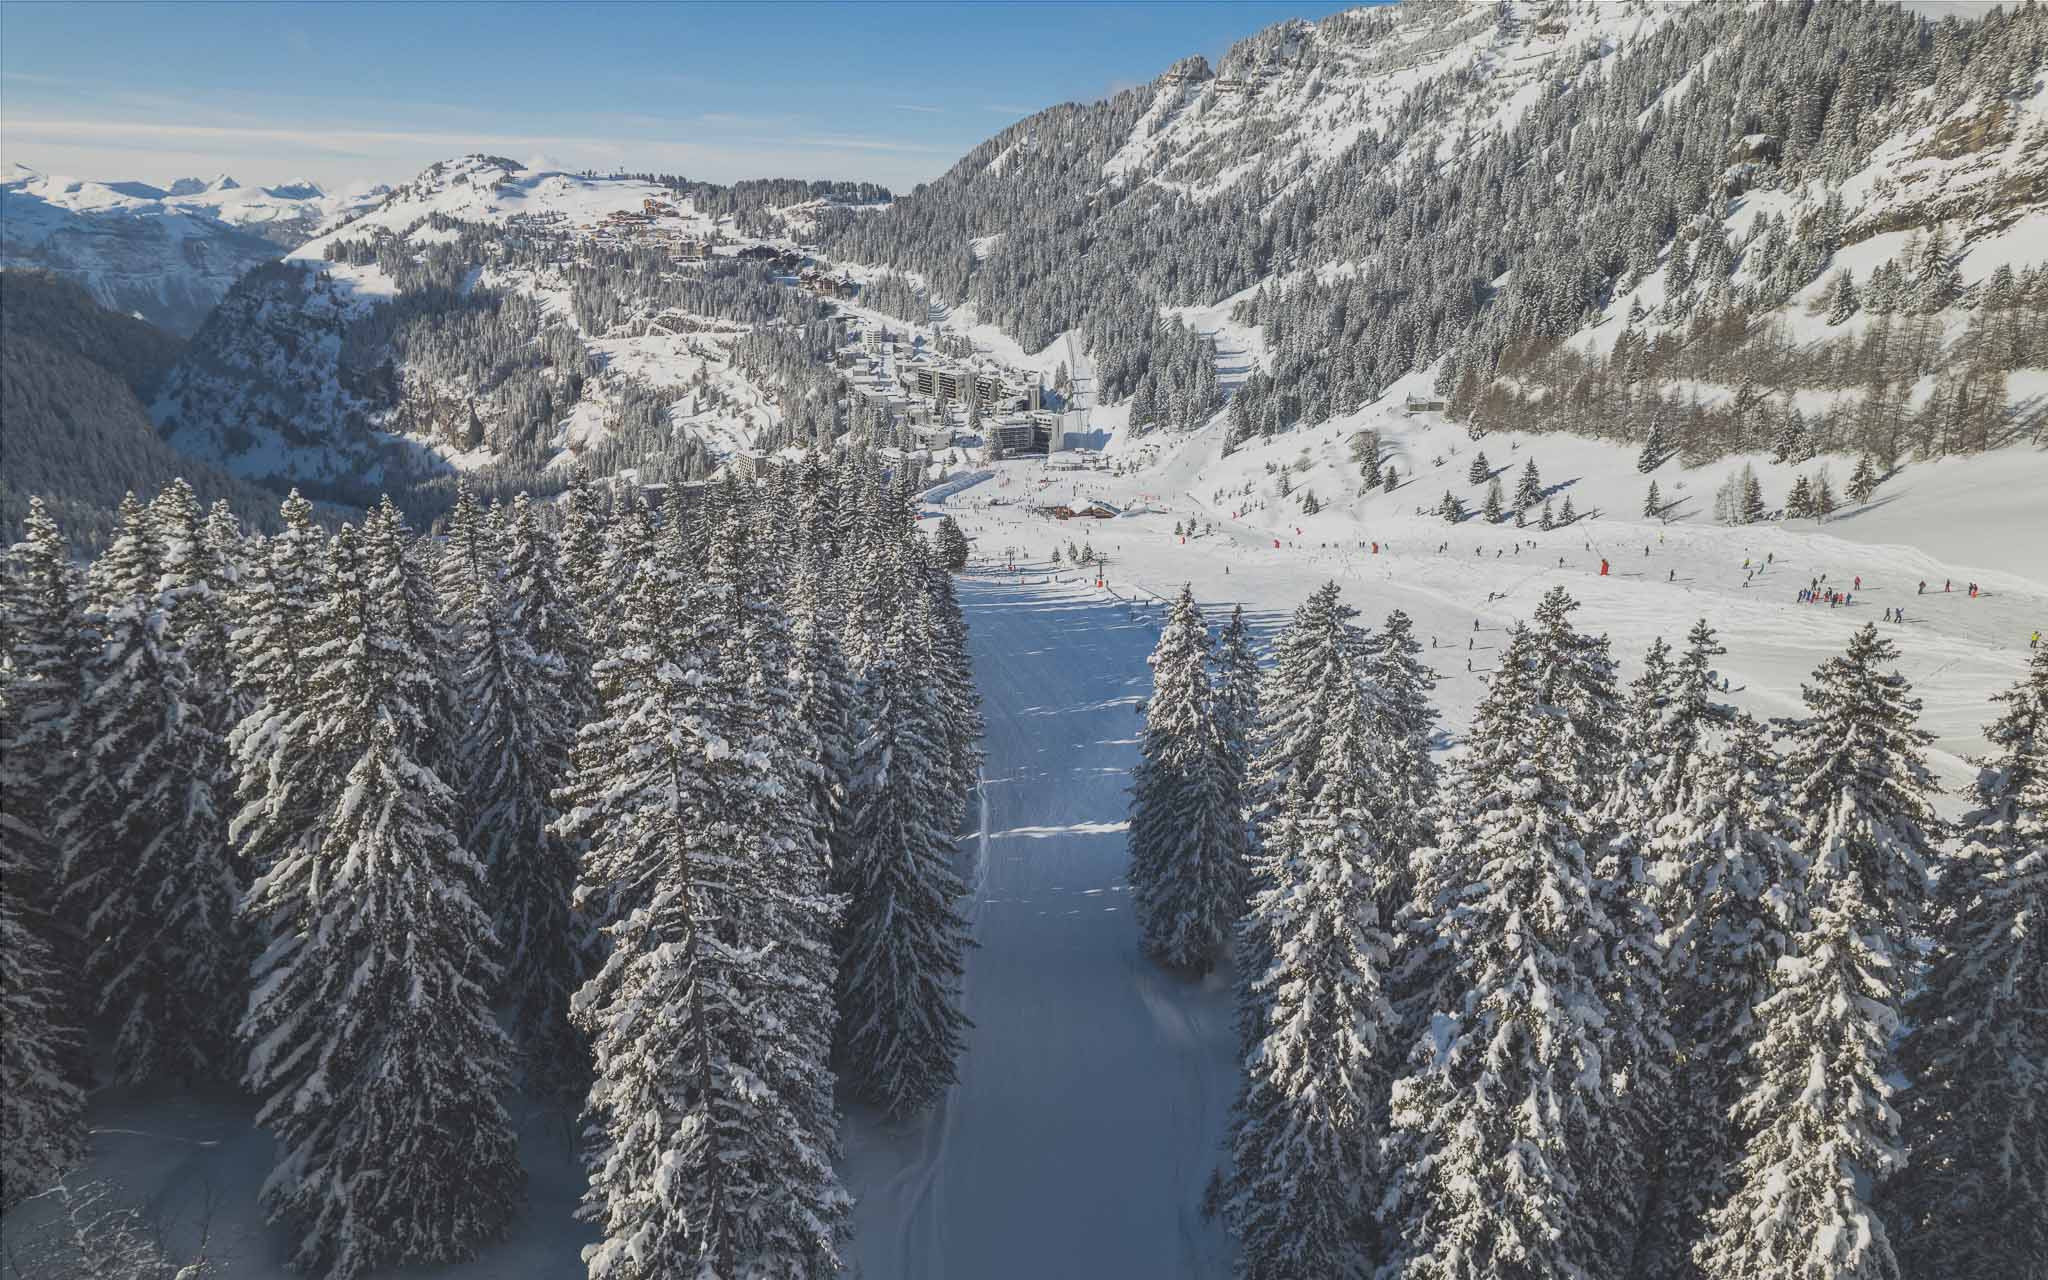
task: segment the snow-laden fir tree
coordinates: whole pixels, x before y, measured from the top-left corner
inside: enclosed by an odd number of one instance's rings
[[[523,1202],[523,1176],[501,1095],[510,1083],[511,1045],[491,1018],[488,985],[496,976],[481,864],[458,840],[454,794],[419,758],[438,672],[408,640],[405,534],[387,506],[335,539],[329,582],[311,628],[302,706],[283,709],[312,725],[293,746],[310,768],[337,780],[319,796],[311,830],[280,842],[280,857],[251,888],[246,909],[273,939],[254,969],[254,990],[240,1031],[250,1051],[245,1082],[262,1099],[257,1119],[278,1139],[278,1159],[263,1191],[269,1213],[296,1229],[295,1266],[339,1280],[385,1265],[463,1260],[505,1232]]]
[[[606,571],[606,528],[601,496],[579,469],[562,504],[560,529],[557,537],[558,573],[574,600],[592,653],[597,651],[617,602],[611,591]],[[581,686],[589,687],[589,656],[571,675]]]
[[[1723,744],[1700,743],[1666,771],[1675,776],[1660,789],[1675,801],[1655,822],[1648,849],[1662,907],[1669,1015],[1677,1044],[1676,1068],[1661,1108],[1663,1121],[1652,1163],[1658,1175],[1639,1253],[1638,1273],[1648,1278],[1704,1276],[1691,1252],[1707,1233],[1707,1213],[1722,1199],[1745,1144],[1747,1130],[1733,1121],[1758,1006],[1766,996],[1777,960],[1789,953],[1804,891],[1782,802],[1785,786],[1772,745],[1756,720],[1736,718]]]
[[[1483,508],[1485,519],[1490,523],[1498,523],[1504,512],[1503,496],[1499,479],[1496,475],[1490,482]]]
[[[233,1075],[233,1030],[240,1008],[247,961],[236,916],[240,887],[230,865],[219,789],[227,773],[225,743],[206,721],[204,697],[172,636],[168,601],[140,572],[103,576],[103,589],[132,583],[135,595],[100,601],[90,621],[100,640],[84,669],[84,696],[70,730],[74,766],[51,827],[64,855],[59,910],[79,931],[84,949],[82,975],[97,1011],[113,1020],[116,1078],[137,1083],[165,1073],[206,1081]],[[149,512],[133,504],[105,558],[140,561],[164,546]],[[179,588],[188,604],[204,584]]]
[[[1845,654],[1825,661],[1801,692],[1810,715],[1783,728],[1788,810],[1807,877],[1806,918],[1788,955],[1773,970],[1771,993],[1757,1008],[1746,1086],[1733,1115],[1749,1136],[1727,1200],[1713,1213],[1711,1232],[1695,1253],[1710,1275],[1766,1279],[1827,1275],[1853,1280],[1887,1280],[1900,1274],[1890,1235],[1874,1202],[1905,1161],[1895,1106],[1901,1004],[1911,984],[1912,940],[1926,899],[1937,820],[1929,803],[1935,787],[1921,753],[1932,737],[1916,726],[1920,704],[1902,675],[1886,670],[1897,650],[1868,624],[1852,637]]]
[[[1542,499],[1543,489],[1537,465],[1532,456],[1526,463],[1519,479],[1514,504],[1516,510],[1525,511],[1534,508]]]
[[[85,665],[94,648],[85,615],[84,576],[69,556],[62,533],[39,498],[31,498],[25,521],[25,537],[7,549],[0,584],[0,653],[8,702],[7,749],[0,765],[6,769],[5,805],[7,813],[41,838],[44,857],[30,859],[11,889],[26,893],[26,905],[46,913],[54,904],[62,852],[51,840],[60,794],[72,775],[72,727],[84,695]]]
[[[517,573],[500,566],[497,546],[464,547],[483,540],[458,522],[449,544],[452,567],[449,629],[460,636],[457,701],[466,719],[455,753],[465,817],[461,842],[483,864],[503,970],[501,991],[514,1006],[531,1077],[556,1082],[575,1046],[566,1036],[568,996],[582,981],[576,925],[569,909],[575,878],[575,854],[549,829],[555,815],[550,796],[563,778],[582,712],[568,660],[540,644],[583,647],[571,601],[555,580],[553,549],[524,498],[513,510],[503,547],[517,554]]]
[[[978,784],[984,754],[980,744],[986,730],[968,648],[969,631],[955,591],[952,575],[931,561],[932,549],[913,533],[905,553],[904,563],[912,568],[911,580],[922,597],[923,644],[931,657],[930,674],[944,749],[943,787],[953,803],[949,811],[955,828],[973,819],[970,810]]]
[[[37,882],[48,878],[55,860],[42,833],[30,825],[14,802],[32,783],[17,745],[27,727],[17,712],[16,691],[30,684],[15,665],[21,641],[15,616],[6,614],[4,662],[0,662],[0,793],[8,798],[0,813],[0,1013],[4,1013],[5,1036],[0,1036],[0,1210],[46,1190],[83,1158],[86,1146],[83,1091],[69,1078],[68,1067],[78,1052],[80,1033],[71,1003],[75,990],[58,972],[52,918],[37,906],[45,897]],[[29,514],[31,539],[49,520],[38,503]],[[15,558],[9,557],[7,605],[13,607]]]
[[[831,1133],[819,1131],[820,1095],[832,1087],[815,1031],[783,1025],[793,1001],[828,1013],[830,996],[788,960],[787,945],[830,927],[833,903],[819,895],[796,901],[768,864],[792,852],[762,820],[775,808],[776,772],[743,709],[746,676],[724,662],[732,605],[725,582],[700,580],[685,596],[677,571],[650,555],[623,602],[616,645],[593,667],[602,709],[579,733],[557,831],[586,845],[577,894],[578,909],[604,928],[610,955],[574,998],[573,1017],[591,1037],[596,1068],[588,1109],[594,1143],[585,1156],[591,1180],[581,1212],[603,1235],[583,1256],[591,1280],[832,1275],[850,1204],[833,1173]]]
[[[1652,479],[1647,492],[1643,511],[1644,517],[1655,518],[1661,517],[1663,510],[1663,504],[1657,483]]]
[[[795,644],[787,613],[775,597],[770,578],[789,556],[768,533],[757,502],[733,507],[707,536],[707,564],[698,589],[706,616],[721,616],[721,668],[733,674],[741,691],[729,738],[776,765],[775,785],[759,787],[746,816],[763,852],[755,864],[760,883],[748,901],[750,927],[757,936],[775,939],[781,971],[774,995],[761,1004],[781,1033],[782,1088],[796,1103],[805,1104],[812,1123],[807,1142],[830,1157],[836,1153],[838,1122],[830,1062],[836,1013],[837,924],[845,904],[830,892],[829,834],[809,783],[824,751],[819,737],[798,709]]]
[[[1402,1160],[1382,1207],[1400,1275],[1416,1277],[1577,1277],[1621,1273],[1624,1261],[1611,1256],[1611,1214],[1628,1214],[1631,1189],[1606,1186],[1603,1145],[1618,1132],[1605,1061],[1608,1017],[1599,987],[1614,927],[1604,915],[1571,797],[1579,774],[1558,733],[1568,709],[1543,701],[1543,642],[1536,630],[1515,628],[1447,782],[1447,811],[1423,892],[1432,897],[1440,974],[1427,988],[1441,1003],[1427,1013],[1392,1097],[1393,1147]]]
[[[235,811],[228,830],[244,879],[253,879],[283,855],[286,847],[315,837],[319,804],[337,781],[315,765],[303,745],[314,729],[308,687],[312,666],[313,620],[327,586],[327,539],[311,522],[311,505],[294,491],[281,506],[283,529],[257,551],[249,581],[231,598],[232,638],[237,684],[255,702],[227,736],[235,777]]]
[[[1263,883],[1243,927],[1261,935],[1268,966],[1246,983],[1258,997],[1263,1031],[1245,1063],[1246,1081],[1233,1117],[1230,1170],[1220,1190],[1221,1212],[1240,1245],[1238,1275],[1250,1278],[1369,1276],[1375,1260],[1371,1226],[1380,1188],[1379,1140],[1385,1124],[1388,1088],[1401,1051],[1397,1021],[1385,987],[1395,944],[1385,919],[1403,870],[1399,853],[1379,843],[1377,813],[1397,767],[1373,687],[1352,678],[1336,686],[1317,759],[1282,798],[1291,836],[1263,865]]]
[[[1259,720],[1250,746],[1244,802],[1253,826],[1246,891],[1256,895],[1269,886],[1265,867],[1286,854],[1295,829],[1286,798],[1295,787],[1310,784],[1335,710],[1346,705],[1368,654],[1369,637],[1352,623],[1357,611],[1342,603],[1339,589],[1333,581],[1316,590],[1297,609],[1275,643],[1273,661],[1261,679],[1257,700]],[[1236,950],[1238,1023],[1246,1051],[1263,1035],[1265,995],[1245,985],[1270,963],[1262,932],[1247,930],[1240,933]]]
[[[229,558],[237,532],[231,513],[220,503],[211,514],[201,508],[191,488],[181,479],[173,479],[150,504],[150,516],[162,548],[161,573],[156,587],[167,615],[169,641],[180,651],[191,676],[187,694],[210,733],[224,737],[248,708],[234,684],[230,610],[238,574]]]
[[[99,612],[118,607],[135,597],[154,595],[162,568],[162,549],[156,523],[133,492],[127,493],[119,506],[117,537],[93,562],[87,576],[89,610]]]
[[[1491,472],[1490,465],[1483,450],[1476,453],[1468,468],[1467,479],[1470,484],[1477,485],[1486,482]]]
[[[1134,769],[1129,844],[1132,901],[1144,950],[1162,965],[1199,974],[1211,968],[1244,911],[1246,849],[1230,748],[1219,728],[1209,668],[1213,654],[1209,634],[1189,587],[1185,585],[1170,611],[1152,658],[1153,692],[1147,703],[1140,762]]]
[[[816,744],[815,757],[803,762],[806,771],[802,785],[809,793],[808,803],[828,872],[845,861],[851,842],[849,802],[853,790],[851,769],[854,689],[845,661],[839,616],[833,606],[825,555],[814,548],[804,548],[788,587],[786,608],[791,621],[791,681],[794,698],[792,712],[807,729]]]
[[[2027,676],[1997,698],[2006,709],[1986,731],[1993,753],[1981,762],[1954,854],[1942,870],[1932,923],[1935,948],[1928,978],[1907,1009],[1908,1035],[1901,1054],[1910,1085],[1902,1110],[1910,1163],[1885,1201],[1903,1271],[1910,1277],[2002,1276],[2030,1280],[2048,1276],[2048,931],[2041,926],[2048,920],[2048,645],[2035,649]]]
[[[954,868],[956,798],[943,793],[945,743],[935,696],[924,674],[929,668],[918,614],[927,606],[912,584],[903,583],[899,608],[879,653],[861,680],[857,697],[850,849],[835,881],[847,904],[841,927],[836,1061],[851,1095],[899,1117],[928,1107],[953,1081],[966,1021],[959,1008],[963,953],[970,940],[958,906],[967,890]]]
[[[951,516],[942,517],[934,533],[934,552],[937,564],[945,570],[955,572],[965,568],[968,560],[969,548],[967,539]]]
[[[1408,614],[1393,610],[1367,642],[1364,675],[1379,695],[1372,703],[1385,756],[1382,782],[1372,808],[1377,842],[1404,866],[1433,835],[1432,811],[1439,781],[1438,770],[1431,752],[1437,712],[1429,702],[1438,678],[1420,657],[1422,650]],[[1397,887],[1397,896],[1405,901],[1413,887],[1404,875]]]

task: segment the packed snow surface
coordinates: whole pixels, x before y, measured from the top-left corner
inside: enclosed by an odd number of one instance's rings
[[[915,1280],[1110,1276],[1138,1280],[1228,1275],[1228,1240],[1198,1211],[1202,1188],[1215,1160],[1236,1078],[1229,985],[1221,974],[1196,983],[1163,972],[1138,953],[1126,880],[1125,820],[1139,727],[1137,704],[1151,692],[1146,658],[1158,638],[1155,624],[1094,593],[970,576],[960,584],[988,724],[982,831],[967,841],[968,908],[979,946],[968,955],[964,1009],[972,1021],[958,1084],[930,1116],[893,1130],[857,1114],[849,1125],[843,1170],[857,1203],[854,1254],[867,1277]]]

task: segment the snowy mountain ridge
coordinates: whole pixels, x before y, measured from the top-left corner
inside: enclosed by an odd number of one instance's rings
[[[275,188],[245,187],[223,174],[209,180],[182,179],[165,188],[129,181],[93,181],[48,174],[19,165],[0,187],[0,268],[44,268],[81,284],[102,306],[139,316],[180,334],[190,335],[242,274],[383,199],[381,187],[332,195],[304,181]]]
[[[727,349],[746,326],[662,323],[658,307],[640,307],[631,322],[584,326],[572,298],[593,263],[710,244],[721,224],[655,181],[529,170],[502,157],[474,154],[435,163],[360,214],[305,243],[231,292],[167,381],[152,412],[177,447],[254,480],[361,503],[386,487],[404,487],[514,461],[528,468],[588,457],[636,431],[682,430],[671,446],[679,456],[711,446],[728,453],[777,414],[760,391],[731,371]],[[486,326],[494,352],[480,363],[408,357],[474,341],[471,324]]]

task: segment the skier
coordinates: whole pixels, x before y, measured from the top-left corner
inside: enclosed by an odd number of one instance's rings
[[[1670,570],[1667,580],[1669,582],[1675,582],[1675,568]]]
[[[2030,638],[2029,645],[2030,649],[2038,648],[2041,638],[2041,632],[2037,628],[2032,634]]]
[[[1918,585],[1918,594],[1924,595],[1926,590],[1926,584],[1925,580],[1921,580]]]
[[[1855,575],[1852,585],[1854,589],[1860,589],[1860,575]]]

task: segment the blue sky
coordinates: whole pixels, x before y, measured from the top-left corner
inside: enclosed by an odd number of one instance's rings
[[[901,189],[936,176],[976,143],[1025,115],[1063,100],[1091,100],[1151,78],[1189,52],[1216,58],[1236,40],[1287,17],[1318,18],[1349,6],[1315,0],[1246,0],[1240,3],[726,4],[83,4],[0,2],[0,169],[18,163],[69,176],[160,182],[227,171],[249,185],[309,178],[330,186],[405,179],[438,158],[480,149],[547,166],[646,169],[720,181],[749,176],[868,178]]]

